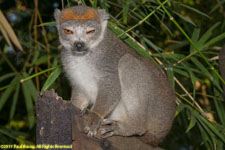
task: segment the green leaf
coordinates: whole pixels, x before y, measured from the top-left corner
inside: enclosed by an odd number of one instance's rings
[[[212,132],[208,127],[205,123],[204,125],[204,121],[203,123],[202,120],[201,121],[198,117],[199,121],[205,129],[207,133],[208,134],[210,139],[211,139],[209,142],[212,148],[215,144],[216,145],[217,142],[215,141],[217,141],[214,134]]]
[[[223,1],[219,1],[215,7],[213,7],[213,9],[208,13],[211,14],[212,13],[220,7],[223,6],[224,2],[225,4],[225,0],[221,0]]]
[[[206,47],[210,46],[219,41],[225,38],[225,33],[220,34],[219,36],[217,36],[206,43],[202,48],[202,49]]]
[[[189,71],[190,77],[192,82],[193,88],[193,97],[195,100],[196,90],[196,82],[197,80],[195,76],[192,71]]]
[[[204,46],[206,42],[207,43],[208,43],[207,40],[212,36],[213,30],[217,28],[220,24],[218,21],[217,23],[216,23],[206,31],[202,37],[200,39],[197,44],[197,46],[200,50],[203,49],[203,46],[205,47],[207,46]]]
[[[145,18],[146,16],[146,14],[142,12],[138,13],[134,12],[131,13],[135,15],[133,16],[129,16],[131,17],[137,22]],[[145,22],[146,24],[154,29],[157,29],[155,26],[148,21],[146,20]]]
[[[127,17],[129,9],[129,4],[127,3],[123,5],[123,11],[122,9],[123,17],[123,23],[126,24],[127,24]]]
[[[12,92],[15,88],[15,86],[10,86],[12,87],[8,87],[4,92],[0,98],[0,112],[4,106],[4,105],[11,94]],[[11,82],[12,83],[17,81],[18,79],[17,75]]]
[[[40,54],[40,50],[39,45],[38,43],[38,48],[36,49],[35,50],[33,54],[32,62],[31,63],[29,66],[33,66],[36,62],[37,61]]]
[[[46,90],[51,86],[61,73],[61,68],[58,68],[54,71],[53,71],[44,84],[43,89],[42,87],[41,93]]]
[[[82,4],[82,5],[86,5],[86,4],[85,0],[81,0]]]
[[[26,108],[28,117],[29,128],[31,129],[34,125],[34,118],[35,120],[34,115],[34,110],[32,100],[30,93],[29,89],[28,91],[29,86],[28,86],[27,82],[26,82],[22,83],[23,94],[24,94]]]
[[[175,88],[174,75],[173,68],[172,67],[168,67],[167,70],[168,80],[169,78],[170,84],[173,88],[174,90]]]
[[[221,141],[217,141],[217,145],[216,143],[217,147],[218,150],[223,150],[224,146],[224,143]]]
[[[156,18],[160,23],[168,32],[171,36],[173,35],[169,27],[167,27],[165,23],[161,20],[159,18],[155,13],[154,15]]]
[[[32,80],[28,80],[27,83],[27,84],[29,88],[28,90],[29,90],[31,96],[35,103],[37,100],[37,90]],[[23,76],[25,78],[29,76],[26,72],[25,73],[24,71]]]
[[[172,59],[176,61],[177,61],[183,58],[185,56],[181,54],[173,54],[159,53],[155,53],[150,55],[152,56],[164,58]]]
[[[204,144],[207,148],[209,150],[210,150],[210,145],[209,144],[210,140],[208,135],[201,125],[201,124],[198,123],[198,127],[202,136],[201,136],[203,140],[204,141],[200,144]]]
[[[44,55],[40,57],[35,63],[35,65],[37,65],[46,64],[48,61],[48,56],[46,55]]]
[[[198,68],[208,77],[209,77],[211,80],[212,76],[208,70],[209,69],[205,68],[205,66],[199,61],[194,57],[189,58],[191,59],[191,60],[196,66]]]
[[[143,36],[144,41],[156,51],[158,52],[163,51],[160,47],[156,46],[153,42],[148,39],[144,37]]]
[[[173,71],[179,74],[188,78],[190,77],[188,73],[187,72],[177,68],[172,69],[175,70]]]
[[[21,143],[25,143],[31,145],[35,144],[29,141],[27,141],[21,138],[19,138],[19,136],[23,136],[27,135],[25,134],[24,133],[13,130],[4,129],[0,129],[0,134],[5,135]]]
[[[29,91],[30,91],[31,96],[35,103],[37,100],[37,90],[32,80],[28,80],[27,82],[29,88],[30,87]]]
[[[189,125],[186,131],[185,132],[187,133],[195,126],[196,122],[196,120],[194,116],[192,114],[191,117]]]
[[[196,25],[194,22],[187,18],[178,13],[174,11],[173,11],[176,15],[185,21],[193,25],[193,26],[197,26]]]
[[[192,113],[193,114],[195,115],[196,119],[197,119],[201,122],[203,122],[201,123],[207,126],[206,130],[207,129],[208,131],[208,128],[216,135],[224,142],[225,142],[225,134],[222,133],[216,125],[217,124],[214,124],[209,121],[205,118],[200,115],[197,111],[193,109],[189,106],[188,106]]]
[[[185,47],[190,44],[189,43],[187,40],[183,40],[185,41],[180,41],[180,43],[176,44],[174,44],[168,47],[168,49],[170,49],[174,51],[174,50],[181,49],[184,47]]]
[[[219,118],[223,126],[225,126],[225,113],[223,103],[225,102],[221,102],[217,100],[214,100],[214,102],[218,115]]]
[[[211,17],[206,14],[194,8],[189,6],[190,5],[181,4],[179,5],[190,10],[192,10],[192,11],[197,13],[210,19],[210,18]]]
[[[55,69],[59,67],[60,66],[55,66],[57,67],[52,67],[44,70],[40,72],[33,74],[26,78],[22,79],[23,83],[24,82],[31,79],[44,73]],[[1,87],[0,86],[0,91],[5,89],[11,87],[20,83],[19,79],[18,81],[16,81],[5,86]]]
[[[193,33],[192,36],[192,41],[195,43],[197,43],[199,38],[200,33],[200,29],[199,28],[195,28]],[[196,50],[194,48],[191,44],[190,49],[190,53],[191,53]]]
[[[191,66],[189,65],[191,64],[187,64],[185,62],[183,66],[177,66],[175,67],[186,71],[193,71],[191,72],[196,73],[201,74],[202,72],[202,71],[195,67]],[[188,75],[189,77],[189,74]],[[197,77],[196,76],[196,78],[197,78]],[[199,78],[198,77],[198,79],[199,79]]]
[[[223,92],[223,90],[220,85],[220,80],[219,79],[213,71],[211,80],[217,89],[221,92]]]
[[[37,26],[56,26],[56,21],[51,21],[53,22],[46,22],[39,25]]]
[[[3,74],[0,78],[0,82],[1,82],[7,79],[8,78],[12,77],[16,75],[16,73],[12,72],[14,73],[8,73],[4,75]]]
[[[17,84],[15,92],[13,96],[13,99],[10,110],[9,120],[12,120],[14,116],[16,108],[16,106],[18,99],[19,92],[20,88],[20,84]]]
[[[176,107],[176,111],[175,116],[179,116],[178,115],[183,109],[184,111],[184,107],[185,108],[183,103],[181,103]]]
[[[92,4],[93,9],[94,8],[97,8],[98,0],[94,0]]]

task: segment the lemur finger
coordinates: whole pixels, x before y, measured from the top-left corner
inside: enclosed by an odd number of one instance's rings
[[[116,121],[109,119],[104,119],[101,121],[101,125],[107,125],[116,124]]]
[[[106,138],[110,137],[114,135],[114,132],[112,131],[107,133],[103,135],[102,134],[102,138]]]
[[[84,130],[85,133],[88,133],[90,131],[90,127],[85,127]]]
[[[110,126],[108,127],[100,128],[99,130],[101,135],[103,135],[109,132],[114,130],[114,127]]]

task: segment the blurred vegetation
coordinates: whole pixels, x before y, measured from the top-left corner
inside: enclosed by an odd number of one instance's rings
[[[53,14],[55,8],[66,8],[80,3],[97,8],[104,8],[110,15],[109,28],[125,42],[132,47],[139,53],[155,61],[166,72],[171,83],[176,92],[177,98],[177,110],[172,130],[166,139],[160,146],[169,150],[221,150],[225,149],[225,109],[224,94],[222,88],[224,82],[218,72],[218,54],[225,41],[225,0],[119,0],[112,1],[108,0],[37,0],[0,0],[0,101],[0,144],[30,144],[35,143],[35,106],[37,92],[53,88],[65,99],[70,99],[70,87],[63,73],[61,73],[60,59],[59,55],[61,48],[57,36]]]

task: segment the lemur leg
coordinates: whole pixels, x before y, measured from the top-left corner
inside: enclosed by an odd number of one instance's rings
[[[144,111],[147,111],[147,105],[145,110],[145,108],[140,109],[139,107],[137,107],[134,108],[127,106],[129,104],[122,104],[125,103],[121,101],[117,106],[110,116],[107,118],[102,120],[99,132],[103,137],[108,137],[114,135],[128,136],[135,135],[143,135],[146,131],[146,124],[147,112],[145,115]],[[135,101],[132,102],[132,99],[126,99],[132,103]],[[138,109],[140,110],[137,111],[133,109]],[[139,116],[142,115],[142,117]]]
[[[149,90],[148,84],[145,80],[147,78],[139,78],[145,73],[142,68],[142,64],[137,60],[129,56],[126,56],[121,59],[119,67],[119,76],[121,83],[121,99],[111,114],[106,118],[102,121],[102,125],[98,131],[105,137],[115,135],[129,136],[134,135],[141,135],[145,133],[146,129],[147,116],[148,112]]]
[[[83,92],[79,92],[75,89],[73,89],[72,92],[71,101],[72,99],[72,104],[81,110],[82,115],[83,114],[85,113],[87,109],[90,104],[90,102],[87,97],[83,94],[81,93]]]

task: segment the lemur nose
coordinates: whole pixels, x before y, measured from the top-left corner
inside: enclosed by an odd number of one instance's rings
[[[79,51],[84,47],[84,43],[82,42],[75,42],[74,44],[75,48]]]

